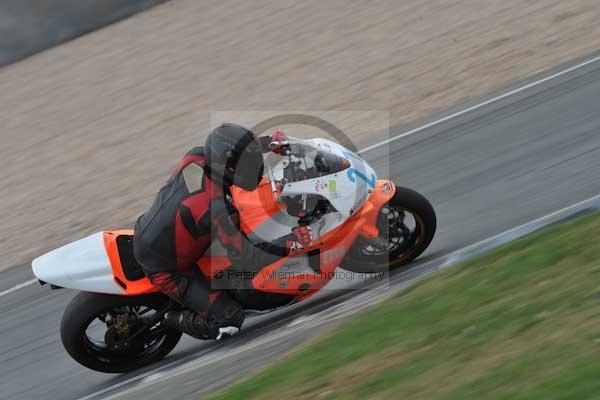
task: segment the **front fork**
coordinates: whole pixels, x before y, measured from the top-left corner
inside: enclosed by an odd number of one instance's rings
[[[376,183],[375,187],[372,192],[361,212],[361,217],[365,219],[360,229],[360,235],[376,244],[380,244],[381,239],[379,230],[377,226],[377,220],[381,209],[394,195],[396,191],[396,186],[393,181],[389,180],[379,179]],[[387,247],[387,239],[385,243]]]

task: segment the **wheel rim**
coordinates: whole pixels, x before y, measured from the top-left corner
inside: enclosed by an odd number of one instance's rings
[[[104,311],[91,318],[85,328],[83,336],[83,343],[87,352],[100,362],[107,364],[118,364],[124,362],[138,362],[151,357],[160,349],[167,337],[168,330],[160,321],[151,327],[141,322],[141,317],[149,317],[157,312],[156,308],[150,305],[127,305],[129,306],[114,307]]]
[[[371,241],[365,241],[359,248],[361,256],[376,257],[388,257],[395,259],[389,261],[398,262],[407,257],[418,247],[424,238],[424,225],[419,215],[411,211],[401,207],[387,205],[381,208],[377,221],[377,226],[380,232],[379,243],[375,243]]]

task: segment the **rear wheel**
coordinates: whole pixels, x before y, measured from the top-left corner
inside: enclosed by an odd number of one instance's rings
[[[361,237],[357,238],[342,264],[342,268],[356,272],[380,272],[392,268],[397,268],[412,261],[424,252],[431,242],[435,234],[437,221],[435,212],[429,201],[419,193],[407,188],[397,187],[394,195],[380,210],[377,220],[377,224],[380,234],[376,240]]]
[[[169,301],[166,296],[159,294],[127,297],[93,293],[81,292],[72,299],[64,313],[61,325],[61,338],[65,348],[72,358],[85,367],[105,373],[122,373],[134,370],[162,359],[175,347],[183,334],[179,331],[165,326],[161,319],[154,324],[144,323],[145,320],[168,307]]]

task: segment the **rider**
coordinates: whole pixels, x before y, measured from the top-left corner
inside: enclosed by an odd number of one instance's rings
[[[209,280],[199,273],[196,263],[215,238],[222,244],[235,268],[255,273],[265,266],[288,254],[301,246],[307,246],[311,241],[310,228],[303,226],[293,228],[292,233],[270,243],[252,243],[245,234],[240,231],[239,214],[231,202],[230,186],[234,185],[248,191],[256,189],[261,179],[264,167],[262,153],[270,151],[280,155],[282,148],[280,143],[287,139],[282,131],[277,131],[273,136],[257,138],[250,130],[238,125],[227,123],[216,128],[209,134],[204,147],[196,147],[188,152],[172,175],[160,190],[150,209],[137,220],[134,231],[134,255],[153,284],[162,292],[184,306],[184,311],[169,311],[166,316],[167,323],[194,337],[204,339],[216,339],[237,333],[244,320],[244,310],[226,291],[211,290]]]

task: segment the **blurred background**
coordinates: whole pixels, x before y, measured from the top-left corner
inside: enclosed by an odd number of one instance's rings
[[[359,149],[405,132],[544,77],[543,82],[394,142],[367,156],[384,175],[421,192],[433,203],[439,216],[438,235],[418,266],[473,244],[597,195],[600,191],[600,57],[600,8],[597,0],[373,0],[369,1],[323,0],[170,0],[4,0],[0,2],[0,175],[2,222],[0,230],[0,398],[29,400],[33,398],[96,399],[113,395],[139,399],[199,398],[275,359],[321,331],[301,323],[292,326],[279,343],[264,340],[264,346],[223,360],[219,347],[187,339],[155,370],[113,377],[84,370],[64,353],[58,333],[61,315],[73,292],[40,288],[31,273],[30,260],[48,251],[101,230],[127,228],[149,206],[159,186],[188,148],[202,144],[211,127],[225,120],[253,125],[257,118],[291,112],[330,116]],[[577,347],[536,359],[545,375],[536,382],[549,391],[537,397],[547,399],[563,374],[564,398],[585,398],[578,389],[597,394],[598,348],[596,261],[600,249],[591,243],[600,230],[596,221],[571,234],[562,233],[530,251],[539,237],[515,244],[483,287],[479,268],[471,268],[464,286],[480,292],[446,291],[446,274],[424,288],[407,308],[393,309],[395,328],[368,323],[385,336],[392,331],[396,350],[404,333],[406,312],[414,309],[414,322],[423,323],[421,307],[433,307],[429,326],[415,324],[412,339],[454,338],[467,349],[488,351],[485,366],[468,363],[476,357],[456,347],[450,356],[431,346],[430,359],[440,375],[403,365],[395,371],[414,373],[426,379],[417,389],[437,390],[431,382],[462,385],[503,367],[501,384],[493,375],[480,393],[467,388],[452,398],[483,398],[497,387],[502,399],[522,389],[513,382],[532,373],[529,358],[515,367],[507,361],[523,332],[536,333],[521,344],[535,359],[537,351],[577,340]],[[488,309],[490,325],[510,328],[499,349],[480,339],[488,334],[478,305],[495,303],[519,314],[517,323],[494,320],[503,308]],[[344,369],[334,383],[355,381],[357,371],[379,372],[390,354],[386,351]],[[263,318],[244,340],[250,346],[270,335],[283,313]],[[315,391],[272,393],[263,398],[335,398],[314,379]],[[584,371],[586,382],[575,386],[566,371]],[[397,376],[381,374],[382,379],[409,389]],[[548,79],[544,78],[584,61],[585,65]],[[586,311],[561,308],[565,298]],[[557,262],[581,253],[585,255],[566,266]],[[328,359],[345,361],[347,346]],[[571,353],[573,363],[554,368],[556,360],[563,360]],[[319,134],[289,126],[292,135]],[[466,371],[437,361],[461,361]],[[527,280],[519,275],[529,264],[531,273]],[[389,362],[404,361],[403,349]],[[323,360],[310,358],[308,364],[321,367]],[[548,301],[531,306],[543,293]],[[373,337],[366,333],[347,335],[352,338]],[[450,323],[439,324],[438,312]],[[563,285],[563,279],[585,285]],[[482,345],[473,348],[471,338]]]
[[[33,0],[4,0],[0,6],[0,66],[8,64],[50,47],[131,15],[168,0],[49,0],[45,1]]]

